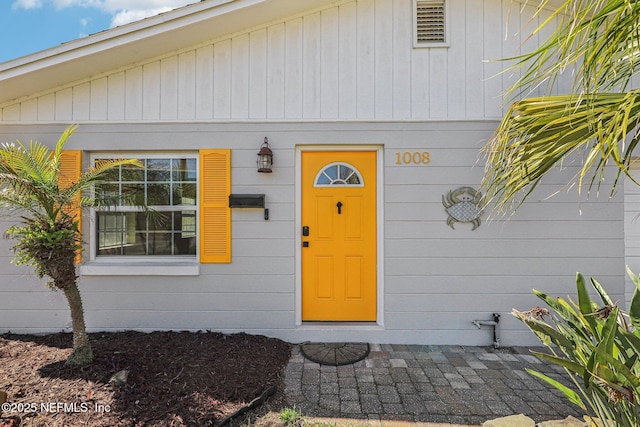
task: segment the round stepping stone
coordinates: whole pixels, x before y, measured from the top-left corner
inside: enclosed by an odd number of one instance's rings
[[[369,344],[365,343],[307,343],[301,345],[301,352],[306,358],[314,362],[324,365],[338,366],[352,364],[361,360],[367,357],[369,353]]]

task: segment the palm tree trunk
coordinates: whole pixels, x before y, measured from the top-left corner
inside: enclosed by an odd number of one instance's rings
[[[73,281],[62,288],[69,305],[70,309],[72,323],[73,337],[73,351],[64,364],[71,366],[78,366],[90,364],[93,360],[93,355],[86,329],[84,318],[84,314],[81,296],[76,282]]]

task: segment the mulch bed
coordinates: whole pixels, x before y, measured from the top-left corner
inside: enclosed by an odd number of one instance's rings
[[[256,335],[207,332],[162,332],[144,333],[129,331],[123,332],[90,334],[95,362],[86,368],[68,368],[63,362],[72,350],[72,336],[64,333],[43,336],[0,334],[0,390],[7,393],[13,412],[0,414],[0,427],[11,426],[197,426],[218,425],[267,391],[282,383],[282,376],[291,352],[291,345],[279,340]],[[113,374],[127,372],[126,383],[119,385],[112,380]]]

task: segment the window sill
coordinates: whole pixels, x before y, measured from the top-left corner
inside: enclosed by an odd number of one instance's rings
[[[81,265],[79,269],[80,275],[85,276],[198,276],[200,264],[196,262],[167,262],[163,263],[151,262],[107,262],[93,261]]]

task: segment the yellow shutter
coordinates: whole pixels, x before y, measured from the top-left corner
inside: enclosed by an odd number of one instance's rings
[[[228,204],[228,199],[231,189],[231,149],[209,149],[200,151],[200,262],[205,263],[231,263],[231,214]]]
[[[60,187],[65,188],[73,183],[78,181],[82,171],[82,151],[78,150],[66,150],[62,152],[60,159],[59,183]],[[82,213],[80,208],[75,208],[75,218],[78,222],[78,226],[79,234],[82,235]],[[80,250],[76,257],[76,263],[80,264],[82,260]],[[80,201],[81,196],[79,193],[77,200],[78,206]]]

